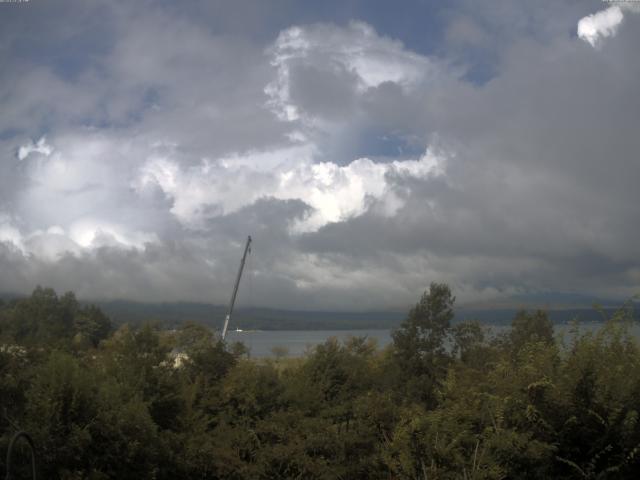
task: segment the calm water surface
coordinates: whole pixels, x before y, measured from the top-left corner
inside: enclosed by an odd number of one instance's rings
[[[274,347],[285,347],[288,356],[301,356],[318,344],[324,343],[327,339],[334,337],[342,341],[352,337],[365,337],[374,339],[377,343],[378,347],[382,348],[391,342],[391,330],[322,330],[320,331],[245,331],[241,332],[231,331],[227,332],[227,341],[232,342],[238,341],[245,344],[250,350],[251,356],[256,357],[272,356]]]
[[[310,331],[228,331],[227,338],[229,342],[242,342],[249,348],[251,357],[268,357],[274,355],[273,350],[276,346],[284,348],[288,356],[293,357],[301,356],[308,352],[315,346],[324,342],[329,338],[334,337],[341,341],[354,337],[366,337],[376,341],[378,348],[383,348],[391,342],[391,330],[384,329],[380,330],[332,330]],[[489,335],[495,335],[507,331],[510,327],[491,325],[487,327]],[[579,326],[580,331],[596,331],[603,325],[599,323],[586,323]],[[555,325],[555,331],[558,336],[569,329],[569,325]],[[631,329],[636,338],[640,338],[640,324],[634,324]]]

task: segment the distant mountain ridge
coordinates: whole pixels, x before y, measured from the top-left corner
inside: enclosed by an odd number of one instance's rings
[[[407,312],[393,311],[350,312],[338,311],[306,311],[259,308],[238,308],[234,313],[230,328],[269,330],[318,330],[389,329],[397,327],[407,317]],[[209,325],[214,328],[221,328],[227,308],[217,305],[184,302],[155,304],[120,301],[95,303],[117,323],[137,323],[154,320],[169,326],[177,326],[186,321],[193,321]],[[583,322],[599,322],[612,315],[617,308],[604,307],[600,310],[590,307],[564,308],[545,309],[553,323],[560,324],[575,320]],[[455,322],[467,320],[476,320],[484,324],[509,325],[516,313],[524,308],[510,308],[485,308],[479,309],[461,308],[456,310]]]
[[[230,328],[271,330],[378,329],[384,329],[396,327],[406,317],[406,312],[393,312],[377,311],[369,312],[311,311],[259,308],[237,308],[234,312]],[[137,323],[152,320],[158,321],[169,326],[176,326],[188,320],[209,325],[215,328],[222,326],[226,312],[226,307],[212,304],[182,302],[172,303],[144,303],[124,301],[108,301],[104,302],[93,302],[117,323]]]
[[[358,312],[332,311],[308,311],[247,307],[235,309],[230,328],[265,330],[341,330],[364,329],[391,329],[397,327],[406,318],[408,311],[380,311]],[[157,322],[168,328],[173,328],[189,321],[204,324],[216,329],[222,326],[226,312],[225,306],[193,302],[176,302],[156,303],[121,300],[109,301],[81,301],[82,304],[94,304],[101,308],[115,324]],[[559,300],[570,300],[566,297],[558,297],[554,299],[559,302],[548,308],[536,304],[543,299],[535,296],[523,296],[518,298],[519,302],[511,302],[501,305],[484,305],[456,309],[456,317],[454,321],[475,320],[487,325],[509,325],[517,312],[523,309],[533,310],[538,308],[547,311],[553,323],[560,324],[577,319],[582,322],[599,322],[619,308],[610,305],[622,306],[622,302],[603,301],[600,305],[609,305],[597,310],[586,302],[594,299],[587,297],[575,296],[564,306]],[[0,293],[0,298],[6,300],[25,296]],[[634,316],[640,321],[637,311]]]

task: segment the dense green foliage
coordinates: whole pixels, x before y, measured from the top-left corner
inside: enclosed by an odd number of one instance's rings
[[[476,323],[451,324],[455,299],[446,285],[432,284],[393,335],[393,344],[381,351],[366,338],[354,338],[342,344],[331,339],[300,359],[250,360],[241,345],[223,345],[208,328],[189,323],[171,332],[152,325],[134,328],[125,325],[113,331],[107,318],[96,307],[80,307],[71,293],[58,297],[52,290],[37,288],[31,298],[0,304],[0,402],[7,410],[1,426],[0,447],[4,450],[17,425],[31,433],[38,448],[42,478],[85,479],[126,478],[145,479],[207,478],[219,479],[442,479],[559,478],[563,479],[636,478],[640,469],[640,347],[629,331],[629,313],[621,310],[596,333],[573,331],[559,339],[544,312],[522,312],[515,317],[510,333],[491,337]]]

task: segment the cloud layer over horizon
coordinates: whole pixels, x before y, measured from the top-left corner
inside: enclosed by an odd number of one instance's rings
[[[433,281],[449,282],[462,303],[501,302],[518,295],[565,292],[623,299],[640,292],[639,134],[640,18],[632,7],[603,8],[600,2],[537,2],[526,7],[506,0],[494,0],[492,10],[466,0],[430,5],[430,28],[410,28],[411,9],[385,14],[366,2],[320,11],[307,11],[284,0],[267,13],[259,2],[187,2],[180,8],[161,2],[33,2],[0,5],[2,78],[0,88],[0,292],[26,293],[39,284],[75,291],[80,298],[226,302],[246,236],[253,235],[255,245],[240,300],[246,304],[279,308],[368,310],[406,307]],[[393,19],[409,26],[399,35]]]

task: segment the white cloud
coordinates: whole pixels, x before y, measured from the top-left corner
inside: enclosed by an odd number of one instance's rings
[[[21,251],[25,251],[23,242],[23,238],[18,228],[14,224],[12,220],[8,215],[4,214],[0,214],[0,242],[3,242],[11,244],[16,248],[17,248]]]
[[[405,49],[401,43],[378,35],[369,25],[361,22],[353,22],[346,28],[323,24],[306,27],[292,27],[281,32],[275,43],[269,50],[272,65],[276,68],[277,74],[276,79],[267,85],[265,92],[270,98],[269,105],[282,120],[293,121],[306,115],[292,98],[294,67],[306,65],[336,73],[343,71],[355,76],[357,93],[362,93],[385,82],[392,82],[407,89],[415,87],[429,77],[435,75],[439,70],[433,62],[425,57]]]
[[[615,36],[616,32],[624,17],[622,10],[619,6],[615,5],[591,15],[585,16],[578,22],[577,33],[580,38],[587,42],[593,47],[597,47],[604,38]]]
[[[93,248],[107,245],[131,248],[144,249],[145,244],[158,242],[158,238],[155,234],[136,231],[123,225],[115,224],[89,218],[75,221],[69,228],[69,237],[77,244],[85,248]]]
[[[20,146],[18,150],[18,159],[21,161],[28,157],[33,152],[42,154],[46,156],[50,156],[53,151],[52,147],[47,144],[45,137],[43,137],[36,143],[32,142],[26,145]]]
[[[253,152],[243,155],[237,155],[213,161],[204,159],[199,165],[184,167],[169,157],[151,157],[142,168],[138,179],[134,184],[139,189],[144,189],[150,184],[158,184],[173,200],[172,212],[187,226],[198,228],[206,218],[232,213],[264,197],[271,197],[282,200],[301,200],[314,209],[308,217],[292,226],[292,232],[304,232],[315,231],[328,223],[343,221],[365,213],[370,199],[385,200],[385,195],[389,194],[387,207],[381,210],[391,216],[401,205],[389,191],[386,178],[390,173],[418,178],[444,175],[444,157],[428,152],[417,160],[400,160],[389,163],[377,163],[367,158],[361,158],[343,166],[330,162],[313,163],[312,159],[313,145],[307,145],[266,152]]]
[[[79,257],[97,248],[107,246],[127,250],[144,250],[147,244],[158,243],[159,239],[156,234],[132,230],[130,227],[92,219],[81,219],[71,224],[68,231],[57,225],[51,226],[45,230],[38,229],[26,232],[22,230],[6,215],[0,215],[0,242],[10,245],[26,257],[32,257],[36,259],[53,262],[68,254]]]

